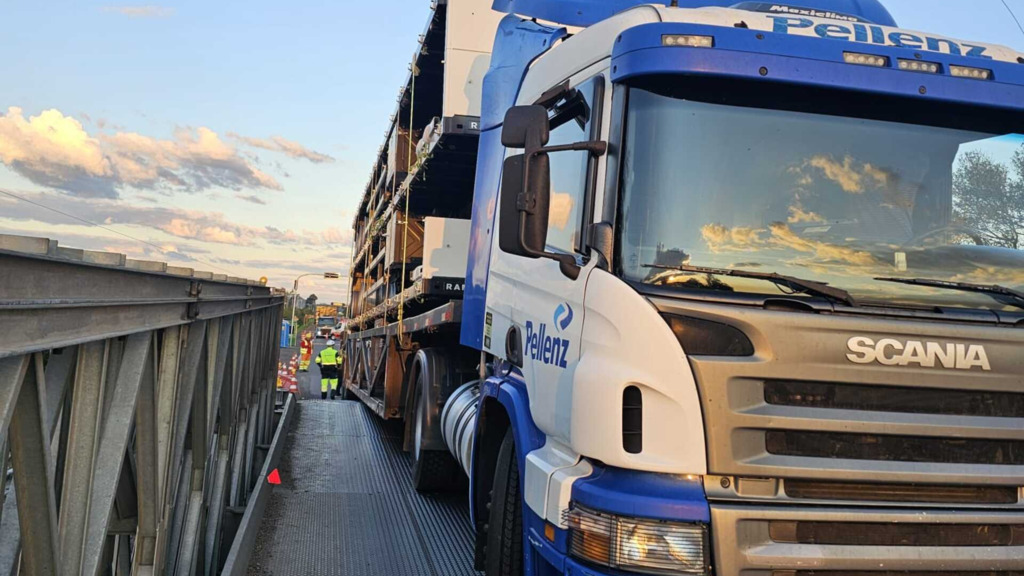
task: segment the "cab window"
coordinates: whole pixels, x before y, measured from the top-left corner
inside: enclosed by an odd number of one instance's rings
[[[586,200],[591,180],[592,159],[586,151],[550,153],[551,187],[547,241],[547,250],[566,253],[581,253]],[[596,135],[597,107],[601,78],[597,77],[567,91],[550,109],[550,135],[549,146],[561,145],[590,140]]]

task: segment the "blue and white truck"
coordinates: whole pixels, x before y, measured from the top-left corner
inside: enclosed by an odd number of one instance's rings
[[[430,491],[468,483],[477,566],[489,575],[715,574],[719,576],[1024,575],[1024,55],[1005,47],[900,28],[877,0],[794,0],[794,4],[727,0],[438,0],[434,5],[356,218],[345,391],[384,418],[404,419],[416,488]]]

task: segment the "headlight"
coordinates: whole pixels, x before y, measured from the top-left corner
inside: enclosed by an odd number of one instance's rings
[[[648,573],[678,573],[703,574],[708,572],[706,552],[707,532],[706,526],[702,525],[623,517],[597,512],[576,506],[568,512],[568,524],[571,532],[570,541],[570,552],[575,556],[588,561],[615,568]]]

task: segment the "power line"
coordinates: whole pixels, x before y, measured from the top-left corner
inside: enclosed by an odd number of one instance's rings
[[[59,214],[72,219],[107,231],[154,248],[164,254],[170,254],[171,252],[158,245],[112,228],[88,220],[10,192],[6,190],[0,189],[1,193],[16,199]],[[221,271],[233,276],[237,276],[234,272],[198,259],[185,253],[176,251],[175,253],[183,255],[188,259],[195,262]]]
[[[1022,34],[1024,34],[1024,26],[1010,7],[1007,0],[1000,0],[1006,9],[1010,12],[1011,16],[1017,25]]]

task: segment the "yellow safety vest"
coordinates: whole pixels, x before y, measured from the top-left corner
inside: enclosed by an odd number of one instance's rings
[[[321,351],[318,356],[316,362],[322,366],[334,366],[338,365],[339,355],[338,351],[334,348],[328,347]]]

